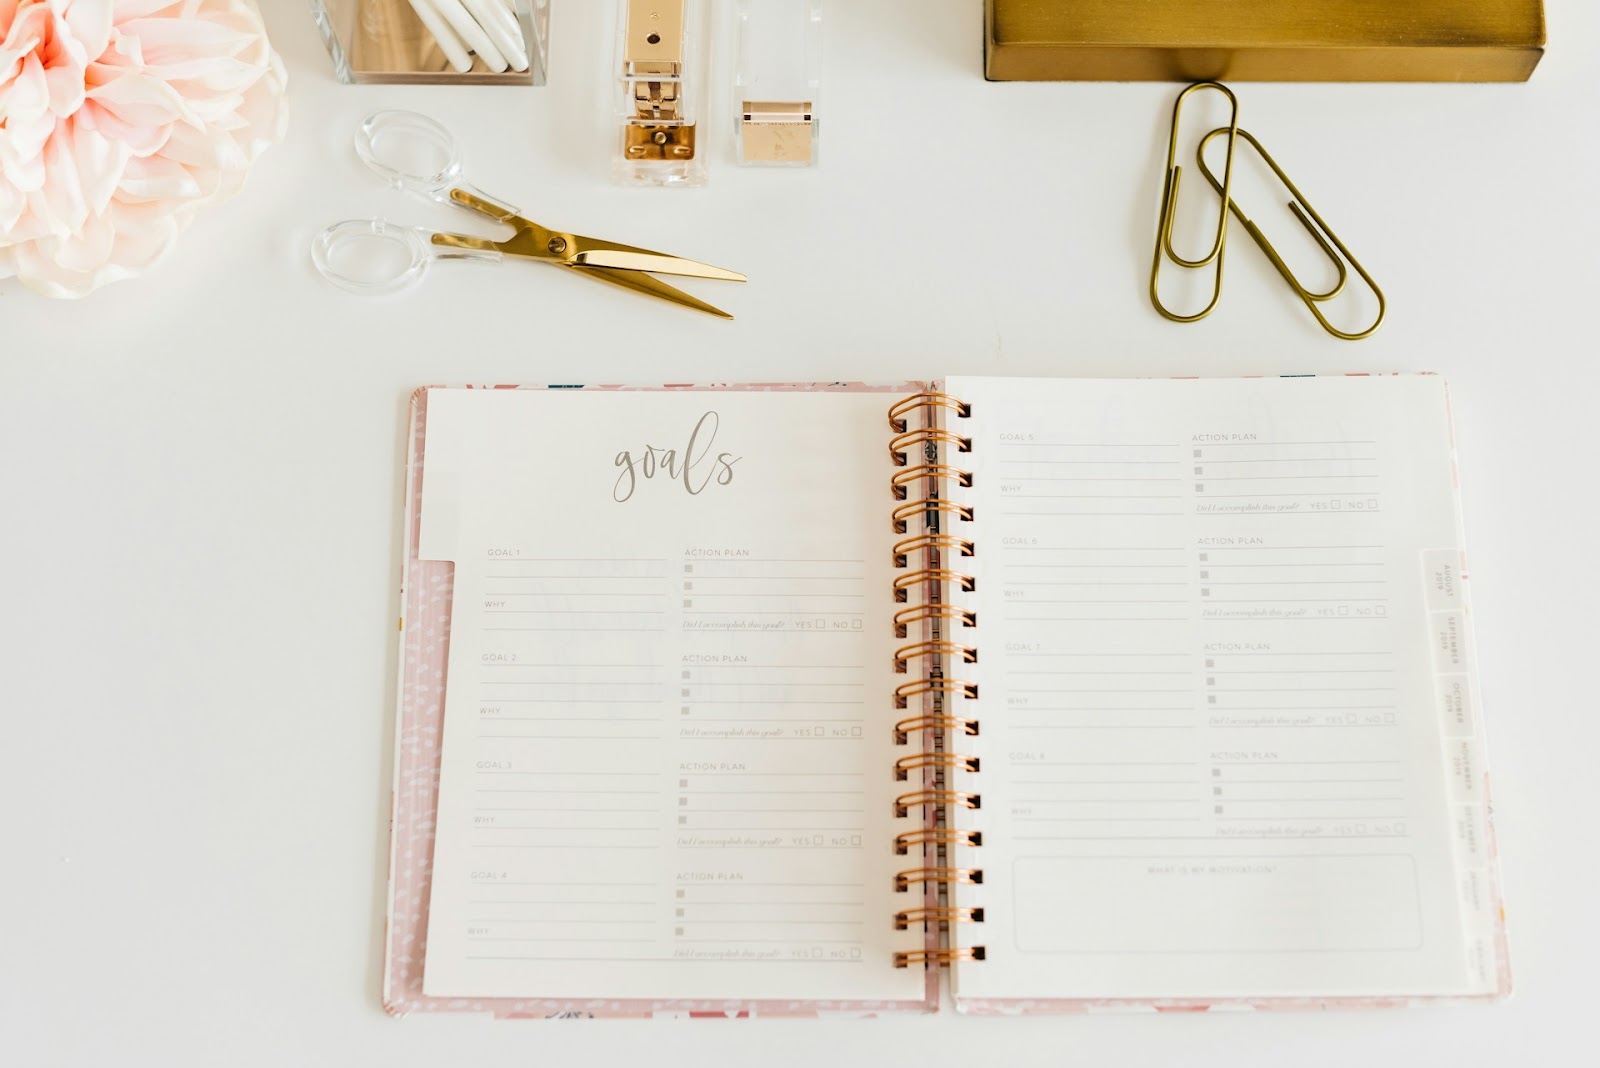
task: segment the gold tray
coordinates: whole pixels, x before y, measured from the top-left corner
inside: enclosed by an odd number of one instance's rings
[[[1543,0],[1144,0],[986,0],[986,78],[998,81],[1084,80],[1089,81],[1287,81],[1500,82],[1528,80],[1542,56],[1546,37]]]

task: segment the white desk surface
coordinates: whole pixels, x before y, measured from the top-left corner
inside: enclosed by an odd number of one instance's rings
[[[980,0],[836,0],[828,5],[823,164],[816,172],[745,172],[723,162],[706,192],[629,191],[606,184],[609,40],[599,0],[555,3],[553,79],[543,90],[337,86],[303,2],[266,0],[269,28],[291,71],[292,133],[260,162],[244,195],[203,217],[155,273],[70,304],[0,283],[0,808],[0,1062],[11,1065],[461,1065],[883,1062],[1275,1065],[1547,1063],[1590,1043],[1597,970],[1595,783],[1600,756],[1595,403],[1600,387],[1593,322],[1600,295],[1600,9],[1588,0],[1549,0],[1550,52],[1528,86],[1239,86],[1245,117],[1389,292],[1390,318],[1375,339],[1352,345],[1324,337],[1238,231],[1222,309],[1199,326],[1162,322],[1144,297],[1172,85],[987,85],[980,76]],[[404,401],[421,383],[898,379],[953,373],[1080,376],[1209,375],[1399,369],[1445,372],[1454,394],[1517,995],[1505,1006],[1233,1016],[722,1022],[501,1022],[459,1015],[390,1020],[379,1006]],[[448,226],[461,220],[378,187],[349,149],[355,121],[383,105],[423,109],[457,130],[476,181],[547,222],[743,268],[751,284],[688,283],[740,317],[724,323],[533,266],[447,266],[400,300],[358,299],[332,289],[311,270],[307,242],[325,222],[374,213]]]

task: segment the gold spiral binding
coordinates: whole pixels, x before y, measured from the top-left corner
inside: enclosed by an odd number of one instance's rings
[[[890,429],[897,434],[907,431],[907,425],[904,417],[915,410],[942,407],[953,411],[958,417],[966,418],[971,416],[971,405],[945,393],[929,391],[905,398],[890,408],[888,417]]]
[[[924,604],[898,611],[893,618],[896,638],[908,638],[908,628],[913,623],[939,618],[958,621],[962,627],[972,628],[977,626],[976,613],[952,605]]]
[[[982,845],[982,833],[977,831],[959,831],[940,828],[925,828],[895,836],[895,851],[897,855],[907,855],[911,847],[928,845],[961,846],[977,847]]]
[[[923,694],[937,692],[954,695],[967,699],[975,699],[978,695],[978,685],[957,680],[923,678],[897,686],[894,692],[896,700],[896,708],[901,709],[907,708],[909,698]]]
[[[974,522],[974,509],[949,498],[948,488],[973,486],[973,473],[941,462],[947,454],[972,452],[973,440],[945,426],[947,418],[970,418],[972,407],[950,395],[929,391],[899,401],[889,409],[891,458],[898,469],[891,478],[892,496],[901,503],[890,512],[893,532],[906,536],[892,547],[893,566],[901,572],[893,581],[894,602],[907,606],[895,612],[892,621],[897,638],[919,638],[894,652],[894,671],[907,674],[914,659],[925,663],[918,677],[894,688],[896,708],[911,709],[914,698],[921,713],[894,724],[895,745],[917,744],[916,750],[894,761],[895,779],[912,787],[892,800],[896,819],[921,810],[921,825],[894,837],[896,855],[915,856],[922,865],[895,874],[895,892],[907,893],[918,886],[921,904],[894,914],[897,931],[920,925],[927,933],[927,948],[894,954],[895,967],[934,966],[984,959],[984,947],[936,947],[936,940],[958,923],[983,923],[983,908],[957,906],[947,893],[953,884],[982,884],[982,868],[953,866],[957,850],[982,846],[982,833],[953,827],[952,813],[981,808],[981,794],[951,788],[952,776],[978,773],[978,758],[946,750],[952,739],[979,735],[979,721],[956,714],[955,702],[978,698],[978,684],[949,676],[956,665],[977,662],[977,648],[950,639],[978,626],[977,613],[951,603],[951,594],[976,590],[975,577],[952,569],[950,561],[976,555],[976,543],[953,535],[957,524]],[[920,426],[911,426],[910,414],[921,411]]]
[[[924,808],[935,807],[943,810],[954,804],[967,809],[981,809],[981,795],[941,789],[928,789],[900,795],[894,799],[894,813],[897,818],[903,818],[908,815],[911,808]]]
[[[895,763],[897,781],[906,781],[911,770],[927,767],[941,767],[952,768],[969,772],[976,772],[980,770],[979,758],[957,754],[939,753],[917,753],[906,757],[899,758]]]
[[[976,588],[976,581],[973,576],[945,569],[929,569],[925,568],[897,576],[894,581],[895,602],[900,603],[907,603],[909,589],[931,582],[946,582],[951,583],[962,592],[973,592]]]
[[[938,906],[904,910],[895,914],[895,930],[907,930],[912,923],[934,923],[946,926],[953,923],[984,923],[984,908],[949,907]]]
[[[892,551],[895,567],[902,568],[908,566],[910,553],[948,549],[958,552],[960,556],[971,557],[976,555],[975,543],[941,534],[924,534],[903,539],[894,545]]]
[[[902,468],[891,479],[891,488],[895,499],[903,501],[908,499],[907,494],[908,486],[922,479],[933,478],[953,481],[963,488],[971,488],[973,484],[971,472],[941,464],[924,464],[913,467]]]
[[[925,640],[899,648],[895,651],[894,658],[895,672],[904,674],[910,660],[928,656],[948,655],[953,657],[959,655],[963,663],[977,663],[977,652],[975,648],[961,646],[956,643],[942,640]]]
[[[963,522],[970,522],[974,520],[974,510],[970,507],[945,500],[922,499],[908,502],[895,509],[891,517],[895,533],[907,534],[907,522],[913,517],[935,511],[953,515]]]
[[[906,892],[911,885],[927,882],[977,884],[983,884],[983,873],[981,869],[968,869],[944,867],[912,869],[896,873],[895,878],[895,888],[897,892]]]
[[[926,967],[935,967],[946,966],[961,962],[983,961],[987,951],[982,945],[968,948],[946,948],[895,953],[894,964],[896,968],[904,968],[914,964],[922,964]]]
[[[917,447],[939,442],[955,446],[957,452],[966,453],[971,452],[972,440],[947,430],[936,428],[922,428],[905,432],[892,439],[889,445],[890,454],[896,466],[904,467],[909,463],[908,454],[918,451]]]
[[[944,731],[949,730],[957,731],[966,736],[976,736],[980,733],[978,721],[956,717],[935,715],[922,715],[897,722],[893,729],[895,744],[900,745],[907,744],[910,734],[917,731],[932,730]]]

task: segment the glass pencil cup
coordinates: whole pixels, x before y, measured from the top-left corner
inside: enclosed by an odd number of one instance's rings
[[[338,80],[348,84],[467,84],[544,85],[548,74],[549,0],[309,0],[310,10],[332,58]]]

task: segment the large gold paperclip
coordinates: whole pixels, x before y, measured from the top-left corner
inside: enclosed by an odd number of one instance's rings
[[[1215,309],[1221,297],[1229,210],[1235,133],[1238,129],[1238,102],[1234,92],[1218,82],[1199,82],[1188,87],[1180,93],[1174,105],[1164,187],[1150,283],[1150,294],[1153,305],[1162,316],[1174,322],[1187,323],[1203,319]],[[1227,163],[1221,190],[1222,198],[1215,239],[1209,252],[1199,259],[1187,259],[1177,254],[1173,247],[1172,237],[1182,169],[1177,163],[1180,117],[1185,100],[1190,94],[1202,89],[1213,89],[1225,95],[1232,106],[1230,125],[1222,129],[1230,132]],[[1205,308],[1193,315],[1180,315],[1163,306],[1158,287],[1163,256],[1183,268],[1200,269],[1215,263],[1215,284],[1212,298]]]
[[[1329,334],[1345,340],[1361,340],[1373,334],[1382,323],[1386,310],[1386,298],[1373,279],[1305,198],[1279,165],[1254,136],[1236,126],[1214,129],[1201,140],[1197,153],[1197,161],[1202,173],[1228,206],[1286,281]],[[1288,207],[1333,263],[1338,273],[1338,283],[1325,293],[1313,293],[1300,283],[1283,259],[1259,228],[1229,195],[1228,184],[1236,138],[1247,140],[1291,195]],[[1344,332],[1334,327],[1323,314],[1319,305],[1335,297],[1344,289],[1348,276],[1344,260],[1350,264],[1371,289],[1378,301],[1378,313],[1375,321],[1366,329],[1355,333]],[[1230,135],[1228,168],[1220,184],[1204,160],[1205,149],[1212,139],[1225,132]]]

